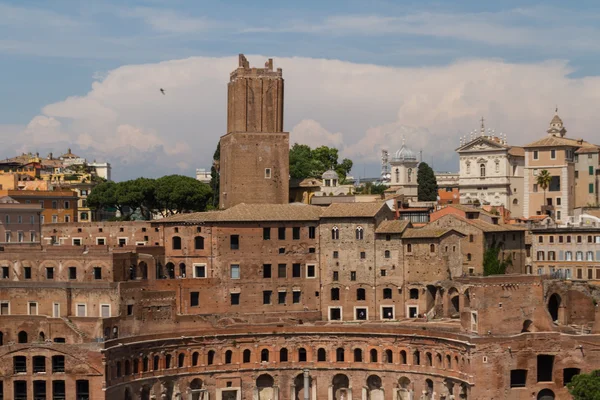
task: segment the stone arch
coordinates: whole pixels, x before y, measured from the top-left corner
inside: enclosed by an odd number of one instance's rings
[[[371,375],[367,378],[366,382],[368,393],[367,400],[384,400],[384,394],[382,382],[381,378],[377,375]]]
[[[523,324],[521,332],[522,333],[532,332],[533,324],[534,323],[530,320],[528,319],[524,321]]]
[[[138,272],[137,276],[140,276],[142,280],[143,278],[144,280],[148,279],[148,266],[146,262],[144,261],[142,261],[138,263]]]
[[[312,377],[309,377],[309,387],[305,389],[304,382],[304,375],[302,374],[298,374],[294,379],[294,389],[295,391],[294,396],[294,400],[304,400],[305,391],[308,390],[309,392],[313,385],[313,381]]]
[[[149,385],[144,385],[140,390],[140,399],[143,400],[150,400],[150,396],[151,388]]]
[[[336,374],[332,380],[333,392],[333,396],[334,400],[340,400],[349,398],[349,394],[350,382],[348,377],[344,374]]]
[[[424,391],[423,389],[424,393],[426,399],[432,399],[433,397],[434,389],[434,385],[432,380],[431,379],[427,379],[425,380]]]
[[[560,316],[560,310],[562,302],[561,296],[557,293],[553,293],[550,297],[548,301],[548,312],[549,312],[552,319],[552,321],[558,321]]]
[[[205,390],[203,390],[203,382],[200,378],[195,378],[190,382],[189,389],[191,396],[191,400],[202,400],[201,396]]]
[[[131,392],[129,388],[125,388],[124,395],[124,400],[132,400],[132,396]]]
[[[448,298],[448,316],[452,318],[460,318],[460,298],[458,290],[454,286],[448,290],[447,300]]]
[[[168,262],[165,267],[166,269],[166,277],[164,278],[175,279],[175,266],[173,262]]]
[[[256,385],[258,392],[258,400],[270,400],[274,398],[274,379],[271,375],[267,374],[261,374],[256,380]]]
[[[549,389],[544,389],[540,391],[537,396],[537,400],[553,400],[555,399],[555,395],[553,391]]]
[[[468,384],[463,383],[460,387],[459,399],[463,400],[467,400],[468,398],[469,389],[467,385]]]
[[[410,387],[411,386],[411,382],[409,378],[403,376],[399,378],[398,383],[398,400],[410,400],[412,399]]]
[[[18,334],[18,343],[27,343],[28,341],[28,337],[27,332],[23,331],[20,331]]]
[[[370,352],[370,362],[373,363],[377,363],[378,361],[378,353],[376,349],[371,349]]]

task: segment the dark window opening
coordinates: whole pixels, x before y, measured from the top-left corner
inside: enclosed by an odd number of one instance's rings
[[[326,353],[325,349],[321,348],[319,348],[317,352],[317,361],[322,362],[326,361]]]
[[[190,306],[193,307],[199,306],[199,292],[190,292]]]
[[[362,362],[363,360],[362,354],[362,350],[357,348],[358,349],[354,349],[354,362]]]
[[[286,228],[284,227],[279,227],[278,230],[278,239],[281,240],[285,240],[286,238]]]
[[[172,248],[175,250],[179,250],[182,248],[182,244],[181,237],[177,236],[174,236],[172,239]]]
[[[336,361],[339,362],[344,362],[345,358],[344,349],[342,348],[337,348],[336,351]]]
[[[308,228],[309,230],[309,239],[315,239],[316,237],[316,227],[312,226]]]
[[[340,289],[338,288],[331,288],[331,299],[332,301],[336,301],[340,299]]]
[[[511,370],[510,379],[510,388],[524,387],[526,386],[527,370],[521,369],[517,369],[515,370]]]
[[[215,352],[214,350],[210,350],[208,353],[208,357],[207,362],[208,365],[212,365],[214,364]]]
[[[271,228],[269,227],[264,227],[263,230],[263,240],[270,240],[271,238]]]
[[[200,354],[198,352],[194,352],[192,355],[192,366],[197,366],[199,363],[199,358]]]
[[[54,373],[65,372],[65,357],[61,355],[54,355],[56,356],[52,356],[52,372]]]
[[[363,288],[358,288],[357,291],[357,295],[356,293],[357,299],[358,301],[362,301],[366,300],[366,290]]]
[[[261,349],[261,362],[268,362],[269,360],[269,351],[267,349],[263,349],[262,351]]]
[[[301,347],[298,351],[298,361],[301,362],[306,362],[307,360],[307,354],[306,349],[302,348]]]
[[[379,362],[378,361],[378,354],[377,350],[373,349],[371,349],[370,352],[370,362],[375,363]]]
[[[580,373],[580,369],[578,368],[565,368],[563,371],[563,385],[566,386],[567,384],[572,382],[574,376],[581,374]]]
[[[245,349],[243,352],[243,363],[250,363],[251,357],[251,351],[249,349]]]
[[[69,279],[73,280],[76,279],[77,279],[77,268],[75,267],[69,267]]]
[[[24,356],[14,356],[13,359],[13,369],[15,374],[20,373],[25,373],[27,372],[26,365],[26,357]]]
[[[286,264],[278,264],[278,278],[286,278],[287,274],[286,271],[287,267]]]
[[[263,278],[271,278],[272,276],[271,268],[271,264],[263,264]]]
[[[414,289],[410,289],[409,295],[410,299],[418,299],[419,297],[419,293],[418,289],[412,288]]]
[[[233,305],[239,305],[240,303],[240,294],[238,293],[231,293],[230,296],[230,304]]]
[[[89,381],[87,380],[77,380],[76,383],[76,400],[89,400]]]
[[[301,292],[299,291],[294,291],[292,292],[293,296],[293,303],[295,304],[299,304],[301,301]]]
[[[230,249],[235,250],[239,249],[239,235],[231,235],[230,238]]]
[[[271,304],[272,292],[273,291],[263,291],[263,304],[266,305]]]
[[[293,240],[300,240],[300,227],[293,227],[292,230],[293,236]]]
[[[287,292],[278,292],[278,304],[286,304],[286,296]]]
[[[330,320],[336,321],[337,320],[341,320],[341,309],[339,308],[331,308],[330,311]]]
[[[232,362],[232,352],[231,350],[227,350],[225,353],[225,364],[231,364]]]
[[[292,277],[295,278],[300,278],[301,276],[301,264],[293,264],[292,267]]]
[[[553,371],[554,355],[537,355],[537,382],[549,382],[553,381]]]
[[[204,249],[204,238],[201,236],[196,236],[194,240],[195,249],[197,250],[201,250]]]
[[[384,288],[383,291],[383,299],[392,299],[392,289],[388,288]]]

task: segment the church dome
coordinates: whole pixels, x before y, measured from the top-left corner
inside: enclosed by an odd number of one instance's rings
[[[322,176],[322,179],[339,179],[339,175],[335,171],[330,169],[330,170],[325,171]]]
[[[416,161],[416,155],[413,153],[414,152],[404,145],[394,154],[393,161]]]

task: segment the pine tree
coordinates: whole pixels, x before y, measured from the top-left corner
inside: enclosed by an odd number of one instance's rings
[[[438,188],[437,183],[433,169],[425,162],[421,162],[418,167],[417,177],[418,189],[418,201],[436,201],[438,194]]]

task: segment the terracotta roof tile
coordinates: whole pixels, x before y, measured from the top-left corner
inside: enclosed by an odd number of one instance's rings
[[[387,220],[380,223],[375,232],[376,233],[388,234],[389,233],[402,233],[409,225],[411,221],[405,220]]]
[[[222,211],[215,211],[192,213],[180,214],[156,221],[156,223],[191,223],[214,222],[269,221],[317,221],[323,211],[321,207],[307,205],[299,203],[287,204],[245,204],[243,203]]]
[[[324,210],[321,216],[323,218],[334,218],[357,217],[373,217],[384,207],[389,208],[385,202],[371,202],[369,203],[333,203]]]
[[[524,157],[525,153],[524,148],[522,147],[517,146],[513,146],[509,149],[508,154],[510,155],[518,157]]]
[[[585,147],[593,147],[593,145],[587,142],[582,140],[574,139],[549,135],[542,138],[525,146],[525,148],[536,147],[562,146]]]

